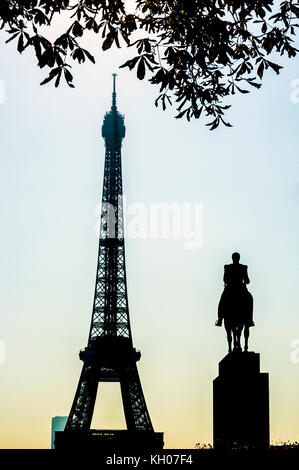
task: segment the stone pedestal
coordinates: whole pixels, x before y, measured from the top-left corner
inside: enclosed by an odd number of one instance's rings
[[[258,353],[250,352],[234,352],[225,356],[219,363],[219,375],[213,382],[213,436],[215,448],[226,447],[230,448],[247,446],[252,447],[269,447],[269,380],[268,373],[260,373],[260,358]]]

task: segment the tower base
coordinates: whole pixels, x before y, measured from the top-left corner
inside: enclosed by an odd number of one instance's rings
[[[258,447],[263,448],[269,447],[269,382],[268,373],[260,373],[260,358],[258,353],[250,352],[234,352],[225,356],[219,363],[219,375],[213,382],[213,428],[214,448]]]
[[[143,431],[131,432],[124,430],[104,430],[89,430],[88,432],[62,431],[55,432],[55,448],[58,450],[82,450],[86,449],[91,450],[99,450],[101,449],[105,451],[118,450],[141,450],[143,451],[154,450],[158,451],[163,449],[164,443],[163,437],[164,433]]]

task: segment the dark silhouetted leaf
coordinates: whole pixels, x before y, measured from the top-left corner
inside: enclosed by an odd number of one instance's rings
[[[17,47],[18,52],[22,53],[24,49],[24,41],[23,34],[20,34]]]
[[[142,80],[144,78],[145,74],[145,61],[143,57],[141,57],[138,64],[137,71],[137,75],[138,79]]]
[[[259,66],[257,70],[257,73],[260,78],[262,78],[264,71],[264,62],[262,61]]]
[[[20,33],[19,30],[18,32],[14,34],[7,40],[6,39],[6,43],[8,43],[17,37]]]
[[[138,56],[134,58],[129,60],[120,66],[119,68],[129,67],[130,70],[132,70],[135,66],[137,63],[139,59],[139,56]]]
[[[91,62],[95,64],[95,60],[93,56],[89,53],[90,52],[85,49],[82,49],[84,53],[88,58]]]
[[[104,51],[109,49],[112,45],[114,41],[114,37],[109,33],[108,32],[107,36],[102,45],[102,48]]]

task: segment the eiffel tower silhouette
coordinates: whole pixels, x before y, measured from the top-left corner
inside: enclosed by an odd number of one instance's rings
[[[126,279],[122,190],[121,149],[122,141],[125,136],[124,116],[117,111],[115,84],[116,74],[113,74],[112,108],[105,114],[102,130],[106,150],[102,199],[101,221],[95,291],[91,323],[87,347],[78,355],[83,362],[83,367],[70,413],[64,431],[55,433],[55,445],[56,449],[80,447],[97,448],[114,448],[163,449],[163,433],[156,433],[153,428],[143,393],[136,363],[142,355],[133,346],[129,314]],[[120,385],[127,430],[90,430],[99,382],[119,382]]]

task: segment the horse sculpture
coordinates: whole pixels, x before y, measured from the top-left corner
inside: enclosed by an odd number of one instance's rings
[[[242,351],[241,344],[241,336],[244,328],[244,340],[245,338],[244,350],[248,351],[249,328],[255,324],[252,319],[253,311],[253,298],[251,294],[247,289],[246,285],[250,282],[247,272],[247,266],[239,263],[240,256],[237,252],[232,255],[233,260],[233,264],[225,265],[224,270],[224,280],[225,286],[219,302],[218,311],[218,319],[215,326],[221,326],[223,319],[227,335],[228,345],[228,352],[232,353],[232,339],[233,341],[233,351]]]

